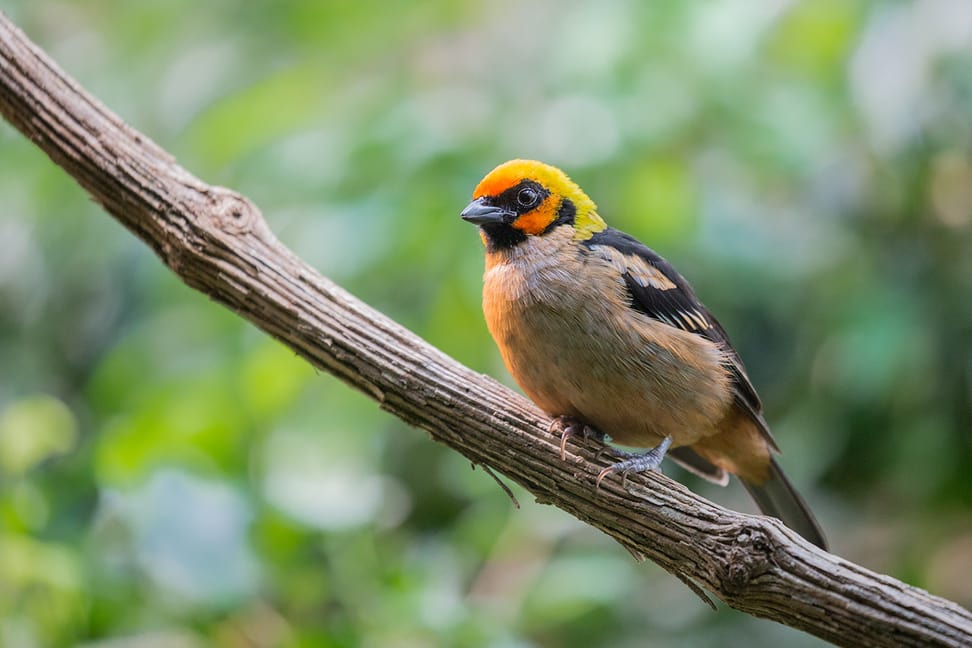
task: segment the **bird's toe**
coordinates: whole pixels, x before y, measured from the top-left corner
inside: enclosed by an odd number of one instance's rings
[[[624,453],[628,458],[607,467],[600,472],[596,480],[596,486],[599,487],[603,479],[608,475],[616,472],[621,473],[624,481],[631,472],[644,472],[658,470],[672,443],[671,437],[665,437],[659,445],[642,454],[634,454]]]

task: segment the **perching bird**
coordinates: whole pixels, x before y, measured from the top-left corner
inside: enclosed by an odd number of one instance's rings
[[[528,396],[552,418],[563,434],[562,453],[568,436],[580,435],[611,439],[621,445],[651,449],[644,454],[630,455],[601,472],[598,482],[610,473],[657,469],[667,452],[677,463],[713,482],[726,485],[729,473],[737,475],[765,514],[777,517],[814,544],[826,548],[821,528],[772,455],[779,451],[762,414],[762,404],[723,328],[696,297],[690,285],[667,261],[631,236],[607,226],[593,202],[562,170],[537,161],[513,160],[496,167],[480,182],[460,217],[478,226],[486,249],[483,300],[485,320],[509,371]]]

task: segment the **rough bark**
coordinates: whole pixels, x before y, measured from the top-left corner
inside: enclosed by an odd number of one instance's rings
[[[571,443],[567,461],[559,460],[558,439],[547,432],[548,420],[534,405],[489,378],[468,369],[332,283],[277,242],[256,207],[236,192],[206,184],[176,164],[172,157],[88,95],[0,13],[0,113],[80,183],[113,216],[153,248],[164,263],[188,285],[212,297],[293,349],[308,361],[374,398],[381,408],[422,429],[474,462],[497,470],[523,486],[541,502],[554,505],[616,539],[638,559],[650,559],[688,583],[699,584],[732,607],[798,628],[838,644],[860,646],[972,646],[972,614],[958,605],[815,548],[775,520],[729,511],[701,498],[660,474],[634,476],[624,485],[612,476],[596,491],[593,480],[608,460],[596,457],[588,446]]]

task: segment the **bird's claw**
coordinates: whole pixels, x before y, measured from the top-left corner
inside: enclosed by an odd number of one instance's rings
[[[569,438],[578,436],[585,439],[595,439],[603,443],[604,441],[604,434],[580,420],[574,417],[568,416],[559,416],[553,419],[548,429],[551,433],[558,431],[561,436],[561,443],[560,447],[561,461],[566,460],[566,445]]]
[[[628,474],[632,472],[646,472],[658,469],[672,443],[671,437],[666,436],[656,447],[641,454],[623,453],[627,458],[611,465],[601,471],[596,480],[597,489],[605,477],[611,473],[620,472],[622,476],[622,487],[626,481]]]

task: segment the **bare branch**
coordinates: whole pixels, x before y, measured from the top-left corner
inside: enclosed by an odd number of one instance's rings
[[[84,91],[0,13],[0,113],[78,181],[107,211],[154,249],[163,262],[187,284],[229,307],[318,366],[374,398],[383,409],[429,432],[432,438],[453,448],[474,463],[501,472],[522,485],[541,502],[554,505],[615,538],[637,558],[649,558],[687,583],[698,583],[734,608],[799,628],[838,644],[861,646],[972,646],[972,615],[960,606],[815,548],[773,519],[735,513],[704,500],[661,474],[630,477],[626,490],[612,477],[596,491],[593,480],[606,463],[582,446],[571,444],[567,462],[559,459],[559,441],[547,432],[548,419],[529,402],[489,378],[468,369],[338,287],[301,261],[275,239],[255,206],[234,191],[205,184],[177,165],[170,155],[121,120]]]

